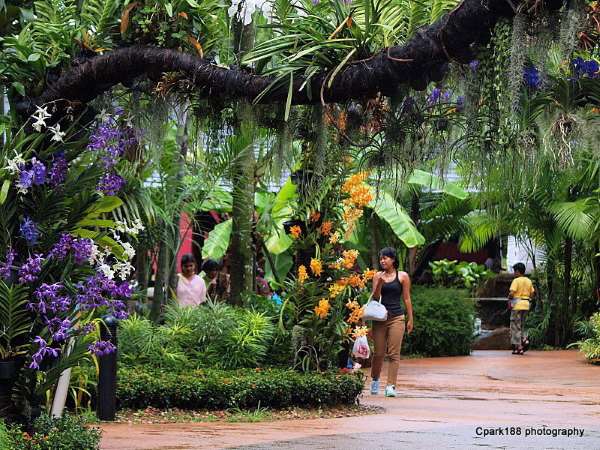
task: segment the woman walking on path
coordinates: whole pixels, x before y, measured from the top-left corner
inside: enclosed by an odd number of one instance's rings
[[[381,301],[388,311],[387,321],[373,322],[373,337],[375,348],[371,372],[372,381],[371,386],[371,394],[376,395],[379,391],[379,379],[386,352],[390,360],[388,368],[387,385],[385,391],[385,397],[396,397],[395,387],[400,359],[400,354],[403,337],[405,330],[410,334],[413,329],[413,312],[410,294],[411,282],[408,274],[397,270],[399,264],[395,249],[388,247],[381,249],[379,255],[380,266],[382,270],[375,275],[373,281],[373,298]]]

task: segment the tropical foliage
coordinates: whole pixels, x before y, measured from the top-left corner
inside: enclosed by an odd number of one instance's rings
[[[538,341],[564,346],[576,338],[573,326],[596,313],[600,271],[600,174],[599,153],[600,85],[598,8],[596,2],[498,2],[492,7],[477,0],[388,0],[234,0],[224,3],[213,0],[38,0],[22,2],[0,0],[0,358],[18,363],[18,382],[12,387],[11,407],[30,417],[45,394],[50,399],[61,371],[113,351],[112,343],[97,339],[106,314],[121,318],[122,365],[142,362],[163,370],[178,366],[235,368],[265,366],[274,360],[305,371],[331,369],[342,363],[351,340],[368,332],[360,321],[381,246],[397,246],[402,268],[414,277],[430,270],[439,284],[470,288],[487,276],[480,266],[446,261],[428,264],[441,242],[458,241],[460,250],[469,253],[513,236],[530,244],[540,301],[534,314]],[[246,309],[213,303],[195,310],[174,307],[183,222],[193,233],[196,256],[219,259],[226,256],[233,270],[231,302]],[[415,314],[434,317],[408,341],[413,352],[468,354],[470,307],[455,295],[439,293],[444,314],[434,315],[438,304],[416,294]],[[262,271],[277,295],[270,304],[252,297]],[[151,285],[155,291],[151,305],[144,294]],[[458,317],[452,299],[468,313]],[[128,305],[140,312],[126,320]],[[593,344],[582,343],[582,350],[593,353]],[[89,383],[76,372],[82,390]],[[423,351],[429,341],[436,350]],[[443,335],[429,334],[438,326]]]

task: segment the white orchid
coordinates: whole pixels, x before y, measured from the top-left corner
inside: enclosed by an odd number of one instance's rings
[[[101,263],[97,268],[97,270],[103,274],[106,278],[110,279],[114,279],[115,273],[115,272],[111,266],[105,263]]]
[[[20,171],[20,166],[26,163],[25,162],[25,161],[21,154],[18,154],[15,150],[15,157],[7,161],[7,166],[3,168],[13,175],[18,174]]]
[[[52,116],[48,112],[46,107],[36,106],[36,111],[31,117],[36,121],[31,125],[37,132],[41,132],[42,128],[46,127],[46,120]]]
[[[116,273],[118,273],[119,278],[123,280],[126,280],[131,273],[132,273],[134,269],[130,262],[128,261],[124,261],[122,262],[118,262],[112,266],[112,270]]]
[[[134,247],[129,243],[126,242],[121,244],[123,248],[124,252],[128,259],[129,260],[133,259],[136,253]]]
[[[53,134],[53,135],[51,139],[53,141],[59,142],[63,142],[63,137],[64,137],[66,133],[60,131],[60,124],[57,123],[54,127],[50,127],[48,128]]]
[[[134,236],[138,236],[139,232],[144,231],[145,228],[139,218],[137,218],[130,225],[124,221],[116,221],[116,230]]]

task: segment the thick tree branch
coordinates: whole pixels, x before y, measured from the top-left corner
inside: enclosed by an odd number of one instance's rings
[[[372,97],[378,93],[393,94],[400,84],[408,84],[419,90],[425,89],[429,81],[439,81],[444,77],[450,60],[466,63],[473,59],[475,46],[488,39],[493,26],[500,18],[514,15],[513,7],[521,5],[519,0],[464,0],[457,8],[430,26],[420,29],[412,39],[404,45],[384,49],[367,60],[351,63],[338,73],[330,88],[324,87],[330,73],[321,73],[310,82],[310,90],[299,89],[304,79],[295,80],[293,104],[314,104],[322,100],[328,103]],[[252,101],[271,84],[274,78],[257,75],[241,68],[223,68],[195,56],[168,49],[135,46],[115,50],[105,55],[98,56],[68,70],[39,97],[21,108],[28,111],[33,106],[61,100],[86,103],[119,83],[127,84],[145,74],[156,80],[163,72],[181,72],[189,78],[203,96],[224,101],[243,98]],[[259,101],[263,103],[272,103],[285,101],[289,87],[285,85],[272,90]],[[552,0],[551,8],[561,4],[561,0]]]

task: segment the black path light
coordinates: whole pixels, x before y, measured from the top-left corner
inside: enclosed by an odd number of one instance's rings
[[[101,340],[111,342],[115,347],[115,351],[98,355],[99,371],[97,391],[97,416],[99,420],[111,421],[115,419],[116,411],[116,394],[117,372],[117,354],[118,350],[117,343],[117,330],[118,320],[111,315],[104,317],[100,332],[101,336]]]

